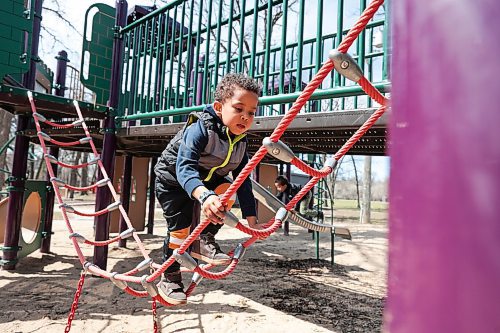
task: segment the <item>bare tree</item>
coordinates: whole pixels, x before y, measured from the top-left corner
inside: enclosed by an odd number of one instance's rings
[[[363,185],[363,198],[361,207],[360,220],[361,223],[370,223],[371,203],[371,172],[372,156],[365,156],[364,162]]]

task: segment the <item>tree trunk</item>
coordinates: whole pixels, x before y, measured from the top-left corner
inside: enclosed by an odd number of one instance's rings
[[[370,223],[371,203],[371,168],[372,156],[365,156],[364,166],[363,183],[363,197],[361,209],[361,214],[360,223]]]
[[[358,175],[357,168],[353,155],[351,155],[351,159],[353,164],[355,175],[356,186],[357,200],[357,208],[359,209],[361,208],[360,203],[360,198],[359,183],[359,179]]]

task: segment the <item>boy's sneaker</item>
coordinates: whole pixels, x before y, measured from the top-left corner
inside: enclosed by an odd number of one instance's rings
[[[232,258],[223,252],[220,247],[215,241],[214,235],[210,233],[205,234],[201,234],[200,239],[193,242],[192,245],[191,256],[196,259],[203,260],[204,262],[216,265],[222,265],[229,264]]]
[[[184,291],[184,286],[182,280],[181,271],[177,272],[171,273],[166,273],[164,277],[157,285],[160,296],[166,301],[171,304],[176,305],[187,304],[187,297]]]

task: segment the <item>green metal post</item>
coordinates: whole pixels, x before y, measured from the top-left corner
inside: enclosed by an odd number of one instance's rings
[[[305,4],[305,0],[300,0],[299,5],[299,11],[298,34],[298,38],[297,59],[297,63],[296,84],[295,91],[302,91],[302,73],[303,51],[303,34],[304,26]]]

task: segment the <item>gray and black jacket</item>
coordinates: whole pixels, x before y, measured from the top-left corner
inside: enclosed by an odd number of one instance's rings
[[[224,177],[231,171],[234,179],[248,162],[246,133],[234,137],[216,114],[211,105],[207,105],[202,112],[193,112],[189,114],[185,127],[175,135],[162,153],[154,169],[157,177],[165,186],[181,186],[190,196],[196,187],[204,185],[208,187],[213,188],[224,181]],[[236,192],[238,197],[243,216],[256,216],[255,201],[252,191],[251,181],[247,178]]]

